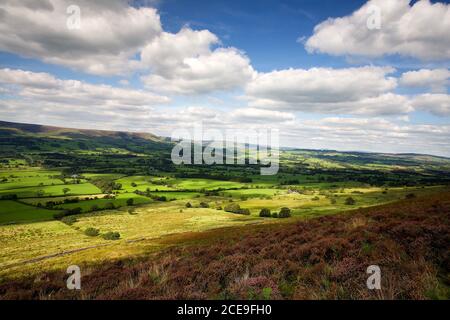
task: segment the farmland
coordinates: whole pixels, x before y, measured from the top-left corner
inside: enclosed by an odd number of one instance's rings
[[[0,185],[0,284],[39,276],[44,272],[62,273],[68,265],[76,264],[96,271],[99,265],[113,263],[118,260],[139,261],[188,244],[198,238],[208,237],[208,242],[215,243],[214,233],[226,235],[251,234],[253,230],[277,230],[281,228],[292,228],[299,223],[317,227],[317,221],[333,221],[334,216],[351,216],[382,205],[395,206],[399,203],[406,208],[418,199],[440,199],[448,195],[450,180],[450,160],[438,157],[413,155],[388,155],[288,149],[281,151],[279,175],[272,176],[259,176],[259,166],[188,165],[174,166],[170,161],[171,144],[158,137],[124,133],[88,131],[69,129],[36,128],[3,123],[4,128],[15,127],[16,139],[9,136],[1,140]],[[225,291],[198,293],[201,298],[223,295]],[[183,292],[182,297],[195,297]],[[432,204],[423,204],[427,211]],[[268,214],[261,216],[263,210]],[[82,144],[83,150],[77,149]]]

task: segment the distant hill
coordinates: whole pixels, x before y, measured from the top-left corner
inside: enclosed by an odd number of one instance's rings
[[[83,129],[76,129],[34,124],[17,123],[2,121],[0,121],[0,135],[10,134],[15,135],[35,135],[41,137],[49,137],[56,138],[54,137],[69,138],[97,138],[101,137],[120,138],[138,138],[158,142],[163,142],[167,140],[166,138],[160,137],[150,133],[139,133],[118,131]]]

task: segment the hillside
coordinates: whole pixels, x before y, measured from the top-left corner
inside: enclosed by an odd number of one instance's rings
[[[450,193],[447,191],[437,195],[400,201],[392,204],[357,210],[351,214],[335,215],[288,224],[215,230],[201,234],[191,233],[173,237],[169,241],[173,247],[151,257],[120,260],[89,267],[82,277],[83,289],[82,294],[66,290],[63,280],[64,272],[53,272],[0,285],[0,297],[4,299],[207,299],[215,298],[234,299],[450,299],[449,280],[450,244]],[[382,273],[382,290],[369,291],[366,287],[366,268],[370,265],[379,265]]]

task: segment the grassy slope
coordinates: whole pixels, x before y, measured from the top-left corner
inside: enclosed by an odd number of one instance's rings
[[[179,238],[184,245],[171,248],[151,258],[106,263],[86,269],[82,281],[84,289],[80,292],[71,292],[65,289],[64,272],[53,272],[38,278],[31,277],[0,285],[0,295],[4,298],[50,298],[82,298],[122,299],[195,298],[227,298],[250,299],[254,298],[289,299],[427,299],[450,298],[448,271],[450,232],[450,192],[398,202],[392,204],[358,210],[350,215],[345,214],[318,218],[281,226],[277,225],[223,229],[191,236],[193,243],[188,245],[190,237]],[[382,272],[382,290],[369,291],[366,287],[366,267],[374,264],[379,265]]]
[[[13,223],[27,221],[34,221],[51,220],[53,219],[53,215],[59,212],[58,210],[49,210],[38,208],[33,206],[20,203],[15,201],[4,200],[0,202],[0,224],[7,223]]]

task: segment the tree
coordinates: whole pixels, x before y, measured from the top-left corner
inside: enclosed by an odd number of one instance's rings
[[[271,213],[269,209],[265,208],[261,209],[261,210],[259,214],[260,217],[271,217]]]
[[[353,205],[357,202],[351,197],[347,197],[349,198],[346,198],[345,203],[345,205]]]
[[[281,207],[278,217],[281,218],[287,218],[291,216],[291,210],[289,208],[285,207],[284,207],[282,209]]]
[[[65,196],[70,190],[70,189],[66,187],[67,188],[63,188],[63,190],[62,190]]]
[[[202,208],[209,208],[209,204],[205,202],[200,202],[199,206]]]
[[[137,187],[137,184],[134,182],[132,182],[131,185],[133,187]]]
[[[228,212],[237,213],[239,212],[241,208],[240,208],[239,204],[233,203],[229,203],[231,204],[227,204],[224,208],[224,211]]]
[[[127,206],[132,206],[134,203],[134,199],[132,198],[128,198],[126,202]]]
[[[185,206],[187,208],[191,208],[192,206],[190,202],[187,202]]]

